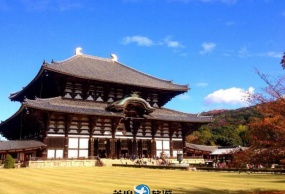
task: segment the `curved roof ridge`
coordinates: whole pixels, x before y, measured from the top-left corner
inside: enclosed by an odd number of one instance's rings
[[[187,87],[187,90],[189,85],[187,84],[176,84],[171,80],[162,79],[143,72],[135,69],[123,63],[116,61],[114,61],[114,64],[115,63],[131,70],[135,72],[137,72],[144,75],[149,77],[152,78],[169,83],[175,85]],[[82,55],[74,55],[64,60],[60,61],[55,61],[52,63],[47,65],[50,65],[62,63],[68,62],[73,60],[79,57],[84,57],[93,59],[100,60],[108,62],[112,62],[112,59],[100,57],[84,54],[80,54]]]
[[[26,100],[30,101],[47,101],[45,102],[55,100],[62,99],[62,96],[55,96],[57,97],[45,98],[40,98],[36,97],[35,100],[29,99]]]
[[[45,64],[44,69],[68,75],[82,78],[87,79],[91,79],[108,82],[123,84],[133,85],[151,88],[157,88],[176,91],[180,91],[180,92],[189,90],[188,84],[186,85],[178,84],[174,83],[170,80],[165,80],[142,72],[128,66],[120,62],[109,59],[83,54],[81,55],[75,55],[65,60],[57,62],[53,62],[51,65]]]
[[[68,58],[61,61],[55,61],[52,63],[47,65],[52,65],[54,63],[64,63],[75,59],[79,57],[85,57],[94,59],[101,60],[109,62],[113,61],[110,59],[105,58],[101,57],[94,56],[85,54],[80,54],[82,55],[74,55]]]

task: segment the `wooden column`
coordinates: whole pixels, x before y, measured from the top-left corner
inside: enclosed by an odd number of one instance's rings
[[[65,133],[64,142],[64,147],[63,158],[67,159],[68,157],[68,146],[69,142],[68,135],[69,134]]]
[[[47,159],[47,149],[43,149],[45,150],[42,152],[42,159]],[[43,138],[43,142],[42,140],[43,144],[48,145],[48,137],[46,136],[44,137]]]
[[[143,121],[144,120],[138,119],[134,119],[136,120],[131,120],[130,123],[130,127],[133,135],[132,148],[132,155],[134,155],[138,156],[138,143],[136,138],[138,130]]]
[[[151,126],[151,133],[152,137],[151,144],[151,157],[157,156],[156,155],[156,143],[155,136],[157,131],[159,127],[159,123],[157,122],[153,122]]]
[[[106,139],[105,141],[107,142],[106,147],[105,151],[106,149],[106,158],[110,158],[111,156],[110,142],[111,139]]]
[[[69,145],[68,133],[69,133],[72,120],[72,115],[66,115],[65,118],[65,126],[64,133],[65,131],[64,147],[63,158],[67,159],[68,157],[68,143]]]
[[[110,157],[113,159],[117,158],[116,157],[116,140],[117,139],[114,138],[110,139]]]
[[[133,137],[132,144],[132,155],[138,156],[137,142],[136,137]]]
[[[173,140],[172,140],[174,132],[176,128],[177,127],[179,127],[174,123],[170,123],[169,126],[169,135],[170,149],[170,157],[173,158]]]
[[[141,157],[142,157],[142,146],[143,142],[142,141],[144,140],[138,140],[138,156]]]
[[[116,148],[116,140],[115,135],[118,127],[121,120],[121,118],[115,118],[113,119],[112,120],[112,129],[111,133],[112,135],[112,139],[110,141],[110,156],[113,160],[114,159],[116,158],[118,154],[118,150]]]
[[[116,156],[119,160],[121,157],[121,144],[120,139],[117,139],[116,144],[116,149],[117,147],[116,151],[117,149],[116,154]]]
[[[90,117],[89,118],[89,130],[88,128],[89,136],[89,147],[88,151],[89,151],[88,155],[92,158],[93,158],[95,153],[94,150],[94,141],[93,134],[95,130],[96,124],[99,118],[99,117],[92,116]]]
[[[48,145],[48,139],[47,134],[48,128],[50,123],[51,115],[50,113],[44,113],[42,118],[43,120],[43,127],[41,131],[41,136],[42,142],[46,145]],[[43,159],[47,159],[47,149],[44,149],[42,153],[42,157]]]
[[[94,138],[93,137],[89,137],[89,145],[88,145],[89,147],[88,152],[89,150],[88,156],[89,154],[89,157],[93,158],[94,156]]]
[[[99,156],[98,149],[99,151],[99,139],[97,138],[95,139],[94,140],[94,156]]]
[[[152,157],[156,156],[156,142],[154,137],[152,137],[151,144],[151,157],[154,158]]]

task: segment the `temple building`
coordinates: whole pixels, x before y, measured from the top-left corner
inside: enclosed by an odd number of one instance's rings
[[[112,54],[110,59],[97,57],[83,54],[79,47],[73,56],[65,60],[57,62],[52,60],[50,64],[44,61],[38,73],[30,83],[20,91],[9,95],[11,100],[20,102],[21,106],[17,112],[5,121],[0,123],[0,133],[9,140],[35,140],[43,143],[46,148],[35,151],[23,150],[24,154],[34,157],[40,157],[44,159],[53,158],[90,158],[97,156],[111,158],[129,157],[133,155],[141,157],[152,157],[157,156],[162,152],[171,157],[175,157],[177,153],[186,147],[186,137],[203,124],[211,122],[212,118],[194,114],[190,114],[168,109],[163,107],[168,102],[176,96],[189,90],[188,85],[180,85],[145,74],[122,64],[117,60],[117,56]]]

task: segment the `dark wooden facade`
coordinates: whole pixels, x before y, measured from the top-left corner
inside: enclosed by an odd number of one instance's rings
[[[189,114],[163,108],[163,105],[177,95],[188,91],[188,85],[179,85],[144,74],[125,66],[113,59],[106,59],[80,54],[78,54],[62,62],[43,63],[42,67],[36,77],[21,91],[10,95],[10,100],[22,102],[22,106],[15,114],[0,125],[0,131],[7,139],[33,139],[42,141],[47,147],[42,153],[42,158],[74,158],[99,156],[111,158],[128,157],[134,155],[142,157],[154,157],[163,151],[170,156],[174,156],[185,147],[185,137],[203,124],[211,122],[212,117],[202,117],[195,114]]]

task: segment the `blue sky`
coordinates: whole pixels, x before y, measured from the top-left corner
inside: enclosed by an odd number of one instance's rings
[[[285,35],[285,1],[279,0],[111,0],[0,0],[0,62],[1,66],[0,87],[0,120],[5,120],[15,113],[21,105],[17,102],[11,102],[8,98],[9,94],[20,90],[32,80],[40,68],[43,60],[50,62],[51,60],[60,61],[71,57],[74,53],[75,48],[81,47],[84,54],[109,58],[111,53],[116,53],[120,62],[145,73],[181,84],[189,84],[190,91],[173,99],[166,107],[185,112],[194,113],[216,109],[234,109],[248,105],[244,98],[244,92],[248,91],[252,93],[260,92],[265,85],[255,72],[255,68],[274,77],[285,73],[279,64],[284,51]]]

